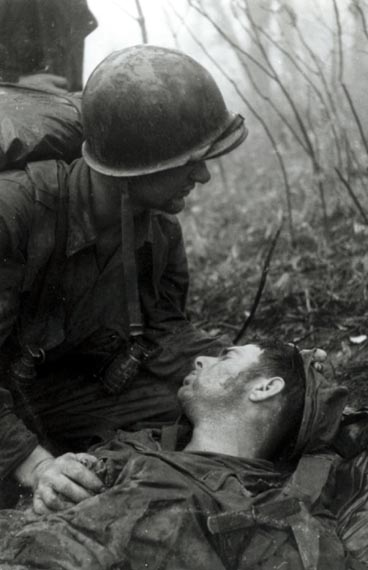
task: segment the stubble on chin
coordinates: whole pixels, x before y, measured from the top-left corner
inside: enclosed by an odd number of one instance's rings
[[[185,203],[184,199],[175,199],[167,203],[162,207],[162,211],[172,215],[180,213],[185,207]]]

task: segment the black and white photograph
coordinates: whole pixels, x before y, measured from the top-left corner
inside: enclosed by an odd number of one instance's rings
[[[368,570],[368,0],[0,0],[0,570]]]

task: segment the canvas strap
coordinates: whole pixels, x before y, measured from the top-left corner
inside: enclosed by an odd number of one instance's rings
[[[135,233],[134,220],[129,197],[128,192],[122,192],[121,199],[121,223],[122,245],[123,268],[129,323],[129,334],[131,338],[143,335],[143,321],[139,296],[138,287],[137,272],[135,252]]]
[[[274,500],[262,505],[252,504],[247,510],[230,512],[209,516],[207,520],[207,526],[212,534],[224,533],[259,525],[267,526],[277,529],[291,528],[298,547],[299,553],[305,570],[317,570],[320,552],[319,542],[320,534],[319,522],[310,514],[309,507],[313,505],[320,496],[329,476],[336,456],[328,454],[319,455],[306,455],[301,458],[296,469],[288,482]]]

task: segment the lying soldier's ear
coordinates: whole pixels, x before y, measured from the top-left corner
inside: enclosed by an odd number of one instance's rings
[[[284,378],[278,377],[273,377],[269,378],[263,378],[256,382],[252,388],[249,394],[249,400],[253,402],[257,402],[265,400],[273,397],[282,392],[285,386]]]

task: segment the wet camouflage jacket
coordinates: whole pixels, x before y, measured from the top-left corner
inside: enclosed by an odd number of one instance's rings
[[[252,524],[246,526],[236,525],[219,533],[210,531],[209,517],[230,512],[246,510],[253,515],[265,505],[275,504],[291,473],[278,471],[272,463],[262,460],[247,460],[229,456],[206,453],[163,451],[156,439],[153,431],[146,430],[135,434],[119,432],[115,439],[94,451],[100,462],[99,473],[108,488],[100,495],[82,502],[77,506],[54,515],[43,517],[12,511],[0,512],[0,561],[2,570],[48,569],[83,570],[144,570],[272,570],[276,568],[287,570],[303,570],[302,551],[304,560],[313,562],[309,567],[318,570],[337,570],[349,568],[342,543],[336,535],[334,517],[321,501],[314,508],[314,516],[298,513],[292,520],[294,531],[303,545],[301,550],[290,528],[276,526],[268,521],[259,524],[255,517]],[[275,509],[279,523],[283,521],[283,515]],[[311,505],[304,510],[313,511]]]

